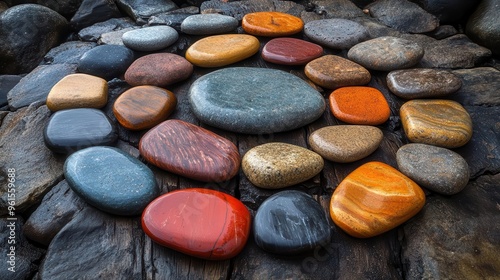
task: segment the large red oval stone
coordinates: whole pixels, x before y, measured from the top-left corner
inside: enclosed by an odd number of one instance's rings
[[[316,44],[306,41],[294,38],[276,38],[271,40],[263,47],[261,55],[264,60],[273,63],[285,65],[303,65],[323,55],[323,48]]]
[[[140,154],[150,163],[167,171],[189,178],[206,182],[218,182],[227,181],[237,174],[240,166],[241,159],[237,147],[230,141],[210,131],[187,122],[172,119],[164,121],[146,133],[141,139],[139,145]]]
[[[152,201],[145,209],[142,216],[142,228],[151,239],[162,245],[189,255],[210,260],[222,260],[234,257],[241,251],[247,242],[250,230],[251,218],[249,211],[242,202],[227,194],[213,190],[196,188],[173,191],[163,195]]]

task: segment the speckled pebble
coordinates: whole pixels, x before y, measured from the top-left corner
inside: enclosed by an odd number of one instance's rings
[[[155,51],[163,49],[173,44],[178,38],[178,34],[176,30],[171,27],[167,26],[154,26],[150,27],[146,27],[129,31],[123,34],[122,38],[124,45],[134,50],[141,51]]]
[[[387,76],[387,84],[392,93],[400,97],[406,99],[429,98],[443,97],[455,92],[460,89],[462,82],[460,78],[450,72],[444,70],[415,68],[415,69],[398,70],[390,72]]]
[[[273,142],[254,147],[245,154],[242,160],[242,168],[244,173],[253,184],[261,188],[274,189],[282,188],[294,185],[310,179],[319,173],[323,168],[324,162],[321,156],[314,152],[302,147],[290,144],[277,142]]]
[[[332,89],[345,86],[351,86],[364,85],[370,82],[371,78],[371,75],[369,71],[360,65],[342,57],[334,55],[325,55],[310,62],[306,65],[304,70],[307,77],[313,81],[316,84],[325,88]]]
[[[212,35],[225,33],[230,32],[234,30],[238,27],[238,20],[235,18],[230,16],[218,14],[196,14],[188,17],[182,22],[181,27],[181,32],[192,35]]]
[[[421,186],[438,193],[446,195],[453,195],[463,190],[469,181],[469,170],[468,165],[464,158],[457,153],[448,149],[425,144],[412,143],[403,146],[397,151],[396,158],[399,170],[414,181]]]
[[[305,35],[313,41],[321,45],[335,49],[348,49],[358,43],[368,39],[369,37],[368,30],[363,26],[353,21],[345,19],[323,19],[319,20],[311,21],[305,24],[304,31]]]
[[[324,127],[313,132],[309,137],[309,144],[313,150],[328,160],[336,162],[344,163],[356,161],[366,157],[375,151],[379,146],[383,138],[383,132],[378,128],[373,126],[353,125],[338,125]]]
[[[373,39],[357,44],[350,49],[347,55],[349,59],[360,64],[369,69],[383,71],[392,71],[394,70],[408,68],[418,63],[424,55],[424,49],[418,44],[412,41],[400,38],[386,36]]]

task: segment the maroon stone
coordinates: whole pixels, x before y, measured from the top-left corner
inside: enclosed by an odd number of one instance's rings
[[[262,58],[266,61],[278,64],[289,65],[303,65],[323,55],[323,48],[316,44],[303,40],[292,38],[276,38],[271,40],[263,47],[262,54]]]
[[[237,147],[230,141],[210,131],[192,124],[179,120],[167,120],[158,125],[146,133],[141,139],[139,145],[140,154],[149,162],[167,171],[189,178],[206,182],[218,182],[227,181],[237,174],[240,166],[241,159]]]
[[[183,57],[175,54],[167,53],[157,53],[148,55],[142,57],[133,62],[131,66],[126,70],[125,77],[126,82],[133,86],[148,85],[161,87],[165,87],[171,84],[185,80],[193,73],[193,65]]]

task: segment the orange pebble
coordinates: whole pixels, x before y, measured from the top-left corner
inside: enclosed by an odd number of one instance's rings
[[[299,18],[289,14],[278,12],[256,12],[254,13],[250,13],[245,15],[242,20],[242,27],[246,33],[258,36],[275,37],[291,35],[302,31],[304,25],[303,21]]]
[[[390,108],[383,94],[378,90],[372,87],[356,86],[338,88],[330,94],[329,99],[330,108],[334,116],[338,119],[349,124],[372,125],[378,125],[387,121],[390,115]]]

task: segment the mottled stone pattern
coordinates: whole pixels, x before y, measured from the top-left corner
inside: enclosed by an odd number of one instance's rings
[[[424,49],[416,43],[408,40],[399,38],[386,36],[373,39],[357,44],[350,49],[348,53],[348,58],[358,63],[367,68],[382,71],[389,71],[406,68],[416,65],[424,55]]]
[[[90,147],[74,153],[66,159],[64,166],[64,171],[65,177],[72,189],[87,202],[97,208],[106,212],[118,215],[139,215],[143,210],[159,193],[153,173],[147,166],[137,159],[116,148],[110,147]]]
[[[186,59],[197,66],[204,67],[218,67],[228,65],[245,59],[253,55],[258,52],[260,45],[259,39],[251,35],[241,34],[225,34],[223,35],[217,35],[206,37],[196,42],[190,46],[186,52]]]
[[[147,161],[159,167],[168,171],[185,177],[207,182],[216,182],[227,181],[236,175],[240,166],[240,156],[238,150],[234,144],[228,140],[210,131],[195,125],[179,120],[168,120],[163,122],[147,132],[141,139],[139,146],[140,153]]]
[[[205,75],[194,82],[190,89],[189,97],[193,112],[201,121],[210,125],[232,131],[251,134],[280,132],[294,129],[312,122],[321,116],[326,107],[324,99],[321,95],[300,78],[283,71],[272,69],[241,67],[235,67],[218,70]]]
[[[142,216],[142,228],[151,239],[162,245],[195,257],[211,260],[225,260],[234,257],[241,252],[247,241],[250,233],[251,221],[250,213],[242,202],[227,194],[213,190],[197,188],[193,188],[170,192],[159,197],[149,204]]]
[[[163,49],[173,44],[179,38],[177,31],[171,27],[167,26],[151,26],[133,30],[127,32],[122,35],[122,40],[124,45],[131,49],[139,51],[155,51]]]
[[[373,126],[353,125],[339,125],[324,127],[313,132],[308,138],[308,142],[312,149],[326,159],[331,161],[343,163],[352,162],[359,160],[366,157],[375,151],[379,146],[383,139],[383,132],[378,128]]]
[[[369,162],[359,167],[347,176],[338,186],[333,193],[330,204],[330,215],[336,225],[349,234],[355,237],[362,238],[372,237],[388,231],[407,221],[421,210],[425,203],[425,194],[417,184],[394,168],[382,162]]]
[[[401,172],[409,177],[421,186],[438,193],[446,195],[452,195],[462,191],[469,181],[469,166],[463,157],[456,153],[448,149],[425,144],[413,143],[402,146],[397,152],[396,156],[398,167]]]
[[[193,65],[183,57],[175,54],[167,53],[156,53],[141,57],[132,63],[125,73],[125,79],[129,84],[133,86],[148,85],[161,87],[165,87],[184,80],[190,77],[193,72]]]
[[[275,189],[291,186],[307,180],[315,176],[323,169],[324,163],[322,157],[316,153],[302,147],[285,143],[275,142],[257,146],[251,149],[243,156],[242,163],[242,170],[250,181],[255,185],[262,188]]]
[[[118,137],[118,133],[116,127],[102,111],[91,108],[78,108],[74,109],[68,109],[55,112],[51,117],[44,130],[44,142],[48,148],[57,153],[69,153],[92,146],[109,145],[113,145],[116,141]]]
[[[414,69],[409,69],[392,71],[387,76],[387,84],[391,92],[404,99],[429,98],[434,98],[443,97],[459,90],[462,85],[461,79],[449,71],[434,69],[429,69],[418,68]]]
[[[329,102],[332,113],[337,119],[350,124],[369,125],[378,125],[388,121],[390,114],[390,109],[386,99],[380,91],[375,88],[358,86],[350,86],[348,87],[344,87],[334,90],[329,97]]]
[[[364,85],[370,82],[371,78],[370,72],[365,68],[360,65],[342,57],[334,55],[325,55],[310,62],[306,65],[304,70],[307,77],[312,80],[316,84],[326,88],[333,89],[345,86],[353,86]]]
[[[323,55],[323,48],[316,44],[306,41],[294,38],[282,37],[284,38],[276,38],[272,39],[267,43],[264,46],[261,53],[262,58],[266,61],[278,64],[289,65],[303,65]]]
[[[177,103],[177,99],[174,93],[165,89],[153,86],[140,86],[129,89],[118,97],[113,105],[113,112],[119,123],[124,127],[131,130],[141,130],[150,128],[167,119],[170,114],[175,110]]]
[[[79,108],[101,108],[106,105],[108,98],[108,88],[106,80],[102,79],[102,78],[86,74],[71,74],[66,76],[53,86],[47,97],[46,103],[48,108],[52,111],[56,111],[64,109]]]
[[[257,211],[254,221],[253,232],[256,244],[261,248],[266,251],[277,254],[298,254],[313,250],[330,241],[331,231],[326,215],[321,206],[310,196],[305,193],[298,191],[289,190],[279,192],[270,197],[263,202]]]
[[[347,19],[323,19],[319,20],[311,21],[305,24],[304,31],[305,35],[313,41],[324,46],[335,49],[348,49],[357,44],[370,38],[369,37],[368,31],[365,27],[358,23]]]
[[[258,36],[267,36],[271,37],[288,36],[302,31],[304,24],[302,19],[286,13],[276,12],[257,12],[253,13],[249,13],[244,16],[241,24],[246,33]]]
[[[400,109],[400,115],[405,133],[409,140],[413,142],[421,143],[439,146],[447,148],[456,148],[464,145],[471,139],[473,130],[470,116],[463,106],[454,101],[438,99],[434,100],[422,99],[417,99],[406,102]]]

